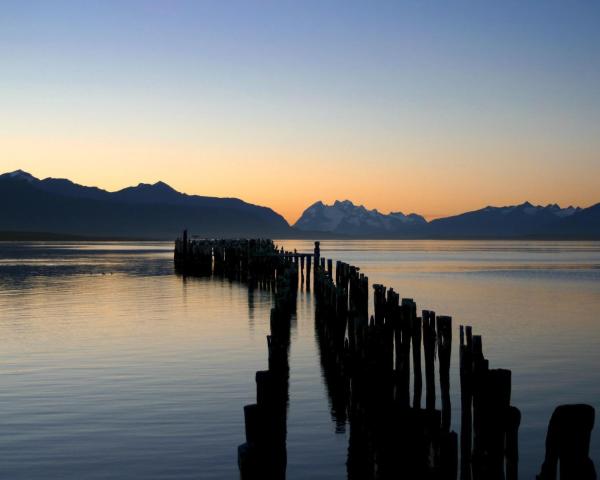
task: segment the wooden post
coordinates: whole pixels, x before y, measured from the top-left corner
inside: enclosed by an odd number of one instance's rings
[[[320,262],[320,243],[319,241],[315,241],[314,246],[314,283],[316,289],[317,278]]]
[[[411,336],[411,326],[416,315],[416,306],[412,299],[407,298],[403,298],[401,304],[399,322],[397,319],[395,324],[396,358],[396,374],[398,378],[398,398],[402,407],[410,407],[410,358]]]
[[[440,453],[439,451],[441,476],[439,478],[443,480],[456,480],[457,474],[458,450],[458,441],[457,434],[453,431],[451,432],[446,432],[442,433],[441,438]]]
[[[436,394],[435,393],[435,365],[434,367],[435,357],[436,332],[435,329],[435,312],[431,311],[423,310],[422,314],[423,322],[423,340],[425,364],[426,390],[426,408],[431,410],[435,409]]]
[[[422,325],[422,317],[415,317],[413,325],[411,327],[413,355],[413,374],[414,378],[413,397],[413,408],[417,409],[421,409],[422,387],[421,353]]]
[[[383,325],[385,316],[386,300],[386,287],[382,285],[378,284],[373,284],[374,296],[374,316],[376,325]]]
[[[461,480],[471,480],[472,426],[472,371],[473,367],[472,352],[472,340],[471,327],[466,327],[466,344],[465,341],[465,330],[461,324],[460,329],[460,373],[461,395]]]
[[[560,479],[596,480],[596,474],[593,462],[589,457],[589,451],[591,432],[594,426],[595,412],[593,406],[582,404],[576,405],[562,405],[556,408],[550,420],[546,440],[546,453],[541,472],[537,477],[538,480],[557,480],[557,465],[560,461]]]
[[[518,432],[521,420],[521,414],[518,408],[511,406],[508,411],[507,421],[505,453],[506,459],[506,480],[518,480],[518,465],[519,461],[518,444]]]
[[[449,431],[451,420],[450,387],[450,378],[449,373],[450,367],[452,336],[452,318],[448,316],[437,316],[437,339],[439,363],[439,369],[442,409],[442,428],[445,432]]]
[[[320,242],[315,242],[315,262],[314,278],[319,346],[326,375],[333,375],[336,392],[334,404],[340,428],[345,424],[346,415],[350,410],[352,455],[349,453],[348,472],[356,473],[356,478],[397,478],[401,476],[425,478],[432,473],[438,480],[456,478],[457,436],[450,430],[450,367],[452,332],[452,319],[424,310],[422,319],[416,316],[416,306],[412,299],[403,299],[400,306],[398,293],[381,285],[374,285],[374,316],[369,324],[369,279],[356,268],[340,261],[336,262],[334,280],[332,259],[320,258]],[[274,289],[275,305],[271,313],[271,334],[268,338],[269,370],[256,373],[257,404],[244,407],[246,442],[237,449],[242,479],[264,478],[271,480],[285,478],[287,405],[289,384],[290,317],[294,311],[299,282],[304,282],[304,256],[307,264],[306,286],[310,289],[312,255],[276,249],[271,240],[253,239],[219,240],[190,238],[186,230],[175,242],[175,262],[177,267],[194,274],[213,273],[254,286]],[[481,337],[472,335],[472,328],[460,326],[460,351],[462,480],[471,480],[471,468],[476,480],[505,480],[517,480],[519,410],[510,406],[511,372],[506,370],[491,370],[483,354]],[[546,458],[539,479],[555,480],[559,461],[562,477],[580,480],[596,479],[594,468],[589,457],[589,439],[594,419],[594,408],[584,405],[558,407],[549,424]],[[435,365],[436,345],[439,357],[442,410],[435,410]],[[427,410],[422,410],[421,338],[424,346]],[[411,345],[414,377],[413,409],[410,405]],[[403,408],[394,410],[394,395]],[[396,362],[394,370],[394,339],[396,348]],[[354,470],[358,454],[360,467]],[[399,429],[403,438],[394,438]],[[471,425],[476,434],[472,440]]]
[[[246,436],[246,443],[255,445],[260,441],[261,427],[260,423],[258,406],[257,404],[245,405],[244,408],[245,430]]]
[[[387,299],[385,305],[385,323],[383,327],[385,364],[385,369],[389,371],[387,374],[389,375],[393,373],[394,365],[394,331],[397,325],[399,314],[399,296],[391,287],[387,292]]]

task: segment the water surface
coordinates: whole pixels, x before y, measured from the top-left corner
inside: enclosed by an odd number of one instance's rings
[[[0,244],[0,336],[2,340],[0,368],[0,479],[177,478],[228,479],[237,477],[236,446],[244,441],[243,405],[255,401],[254,372],[267,366],[266,336],[269,332],[270,294],[228,280],[178,277],[173,271],[171,243]],[[600,318],[600,242],[325,241],[320,244],[323,256],[359,265],[372,283],[383,283],[417,302],[418,306],[453,316],[456,330],[459,323],[473,325],[475,333],[484,335],[484,350],[492,366],[513,370],[513,402],[524,414],[520,432],[521,476],[531,479],[542,461],[547,422],[556,404],[586,402],[600,409]],[[301,292],[292,328],[288,446],[288,479],[344,479],[348,437],[332,421],[314,333],[314,303],[311,295]],[[452,360],[453,428],[459,431],[457,349],[455,345]],[[285,248],[312,252],[312,242],[284,241]],[[600,441],[596,429],[591,456],[600,465]]]

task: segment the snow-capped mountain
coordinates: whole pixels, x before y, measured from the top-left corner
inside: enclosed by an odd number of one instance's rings
[[[426,221],[422,216],[415,214],[406,215],[401,212],[393,212],[387,215],[379,212],[375,209],[370,210],[361,205],[356,205],[347,199],[343,201],[336,201],[331,205],[326,205],[320,201],[315,203],[305,210],[294,226],[299,230],[305,231],[326,232],[348,235],[368,236],[379,235],[386,236],[416,232],[420,226],[426,225]]]
[[[562,209],[558,204],[536,205],[527,202],[517,205],[498,207],[489,206],[482,209],[427,222],[423,217],[415,214],[405,215],[399,212],[384,215],[376,210],[369,210],[363,206],[356,206],[350,201],[337,201],[332,205],[326,205],[319,201],[308,207],[294,226],[297,230],[328,233],[366,238],[442,238],[446,239],[491,238],[600,238],[600,204],[583,209],[571,206]]]

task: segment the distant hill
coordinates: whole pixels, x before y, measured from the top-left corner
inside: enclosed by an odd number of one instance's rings
[[[559,225],[559,230],[563,237],[571,237],[576,238],[580,237],[589,238],[595,238],[600,239],[600,202],[588,208],[583,209],[577,212],[577,213],[562,220]],[[552,235],[552,230],[545,235]]]
[[[571,231],[565,224],[565,220],[586,213],[581,208],[573,207],[561,208],[555,204],[544,206],[535,206],[528,202],[519,205],[499,207],[488,206],[482,209],[454,216],[433,220],[428,227],[428,233],[431,237],[454,238],[498,238],[551,237],[572,236]]]
[[[235,198],[222,198],[188,195],[178,192],[162,182],[151,185],[141,184],[115,192],[79,185],[68,180],[49,178],[41,180],[26,172],[18,171],[0,175],[0,231],[25,232],[40,232],[97,237],[172,239],[186,227],[193,233],[204,237],[221,236],[289,236],[294,233],[284,218],[269,208],[253,205]]]
[[[528,202],[516,206],[495,207],[489,206],[482,209],[428,222],[421,216],[414,214],[406,215],[399,213],[382,214],[375,210],[370,210],[347,201],[337,201],[332,205],[325,205],[321,202],[317,202],[306,209],[293,228],[303,231],[323,232],[367,238],[414,238],[471,239],[546,238],[567,239],[600,238],[600,203],[588,208],[571,207],[562,208],[555,204],[544,206],[535,206]]]

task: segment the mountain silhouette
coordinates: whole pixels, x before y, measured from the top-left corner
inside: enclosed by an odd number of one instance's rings
[[[297,230],[328,233],[366,238],[497,239],[522,238],[552,238],[561,239],[600,238],[600,203],[585,209],[571,206],[562,208],[556,204],[541,206],[525,202],[519,205],[499,207],[488,206],[482,209],[427,222],[422,216],[415,214],[406,215],[394,212],[386,215],[346,201],[335,201],[333,205],[325,205],[321,200],[307,208],[294,226]]]
[[[115,192],[109,192],[99,188],[79,185],[66,179],[49,178],[41,180],[26,172],[18,171],[0,175],[0,230],[19,232],[45,232],[102,237],[119,237],[172,239],[186,226],[192,233],[206,237],[229,236],[290,236],[292,231],[285,219],[269,208],[253,205],[235,198],[202,197],[180,193],[164,183],[142,184]]]
[[[236,198],[220,198],[185,194],[177,191],[162,181],[152,184],[143,183],[114,192],[95,187],[83,186],[66,179],[48,178],[42,180],[22,170],[0,175],[0,238],[26,238],[25,232],[35,232],[35,238],[42,238],[45,231],[51,239],[58,235],[74,237],[157,239],[173,239],[186,227],[193,234],[205,237],[218,237],[331,238],[484,239],[537,238],[560,239],[600,239],[600,203],[587,208],[572,207],[562,208],[555,204],[536,206],[528,202],[513,206],[489,207],[427,222],[420,214],[396,212],[385,214],[345,200],[327,206],[319,200],[307,208],[292,228],[281,215],[269,208],[251,204]]]
[[[586,214],[585,210],[575,207],[560,208],[556,203],[545,206],[535,206],[527,201],[519,205],[500,207],[489,206],[482,209],[450,217],[433,220],[428,226],[428,234],[433,237],[456,238],[510,238],[544,236],[555,237],[568,237],[574,235],[565,223],[566,220],[572,217]]]

